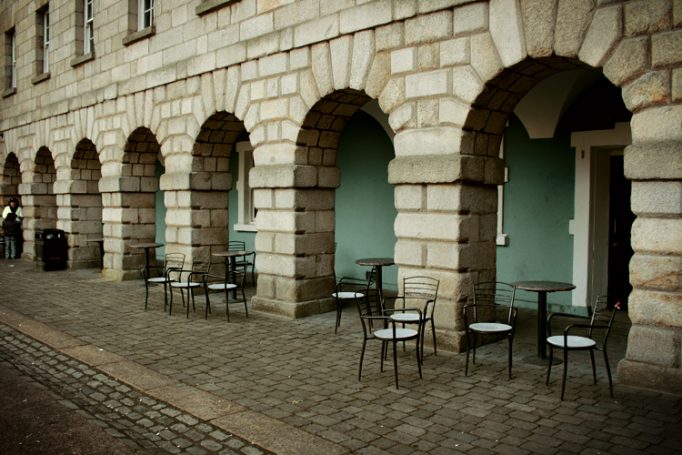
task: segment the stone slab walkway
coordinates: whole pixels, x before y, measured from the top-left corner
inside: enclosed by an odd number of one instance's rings
[[[252,311],[247,319],[238,305],[231,307],[231,324],[225,321],[224,306],[217,302],[207,321],[203,317],[203,301],[188,319],[179,311],[171,317],[164,313],[161,287],[151,293],[149,311],[143,311],[144,287],[140,281],[116,282],[103,280],[95,270],[44,272],[24,261],[0,261],[0,323],[17,331],[141,395],[250,444],[258,450],[282,454],[336,454],[571,453],[672,453],[681,447],[682,398],[615,385],[615,398],[610,398],[602,361],[597,359],[598,385],[592,385],[588,356],[572,356],[565,401],[560,401],[560,371],[557,367],[549,386],[545,386],[545,368],[522,362],[522,358],[534,351],[534,312],[524,310],[515,345],[513,380],[507,380],[504,343],[483,347],[468,377],[463,376],[464,356],[440,352],[437,357],[428,352],[424,366],[424,379],[419,379],[411,346],[399,355],[401,389],[395,390],[390,362],[386,371],[379,372],[378,345],[369,346],[361,383],[357,378],[357,365],[362,339],[354,308],[345,309],[339,334],[335,336],[333,313],[291,321]],[[610,351],[613,371],[624,354],[628,324],[625,314],[620,314]]]

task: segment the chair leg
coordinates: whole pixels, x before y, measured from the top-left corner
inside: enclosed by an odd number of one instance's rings
[[[605,347],[603,351],[604,356],[604,360],[606,368],[609,385],[610,395],[612,399],[613,397],[613,388],[612,379],[608,358],[607,353]]]
[[[435,324],[433,319],[431,319],[431,323],[433,342],[434,356],[438,355],[437,354],[437,344],[435,328]]]
[[[470,349],[470,336],[467,332],[465,335],[465,339],[467,344],[466,348],[466,352],[465,371],[465,376],[469,375],[468,374],[469,353]]]
[[[422,373],[421,363],[423,358],[423,350],[420,357],[419,339],[417,337],[416,348],[416,352],[418,369],[420,378],[423,378]]]
[[[548,367],[546,380],[546,384],[548,387],[549,383],[551,370],[553,362],[553,349],[552,345],[549,345],[549,346]]]
[[[358,380],[359,382],[361,379],[361,375],[366,345],[367,340],[365,339],[363,339],[363,343],[361,353],[359,365]]]
[[[396,385],[396,389],[399,389],[398,376],[397,355],[397,343],[394,339],[393,343],[393,354],[394,372]]]
[[[144,309],[146,312],[148,304],[149,285],[145,278],[145,302]]]
[[[165,282],[163,283],[164,289],[164,312],[166,311],[168,304],[168,295],[167,297],[168,288],[169,284]]]
[[[562,381],[561,400],[563,401],[564,397],[565,387],[567,377],[568,363],[568,351],[569,350],[564,347],[563,352],[563,376]]]
[[[591,348],[589,352],[590,354],[591,362],[593,374],[593,384],[595,384],[596,386],[597,381],[596,374],[596,370],[594,354],[594,350],[592,349]]]
[[[206,303],[205,308],[205,319],[207,319],[208,315],[211,311],[210,306],[210,302],[208,292],[209,291],[205,290],[205,299]]]
[[[229,307],[229,292],[227,289],[225,292],[226,314],[227,321],[228,323],[230,322]]]
[[[337,295],[336,302],[336,315],[335,334],[336,334],[340,325],[341,315],[342,309],[341,304],[341,300],[340,300]]]
[[[242,299],[244,303],[245,311],[245,315],[247,319],[248,317],[248,307],[245,295],[245,292],[243,288],[241,289]]]
[[[383,372],[383,369],[384,359],[387,354],[387,349],[386,342],[384,341],[382,341],[381,358],[380,367],[380,371]]]
[[[510,335],[508,338],[509,347],[508,345],[508,372],[509,378],[511,381],[512,377],[512,343],[513,339]]]
[[[477,335],[474,331],[473,336],[473,351],[472,364],[475,365],[476,359],[477,340]]]

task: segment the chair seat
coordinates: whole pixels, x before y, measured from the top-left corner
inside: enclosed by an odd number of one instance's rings
[[[148,283],[153,283],[158,284],[171,282],[174,280],[171,280],[166,277],[161,276],[159,277],[152,277],[148,279],[147,280]]]
[[[396,340],[405,340],[417,337],[418,333],[416,330],[407,328],[396,328],[395,331]],[[393,328],[386,328],[388,329],[383,329],[372,332],[377,339],[391,341],[393,340]]]
[[[337,298],[342,300],[347,299],[362,299],[366,296],[362,293],[358,292],[342,291],[344,292],[336,292],[332,293],[332,297]]]
[[[569,335],[567,338],[567,347],[570,349],[584,349],[591,348],[596,346],[595,340],[586,337],[580,336]],[[553,346],[564,348],[564,335],[555,335],[547,338],[547,342]]]
[[[480,322],[478,323],[473,323],[469,325],[469,329],[477,332],[492,333],[498,333],[510,331],[513,329],[510,325],[501,323],[485,322]]]
[[[201,283],[197,282],[172,282],[171,285],[174,288],[192,288],[201,286]]]
[[[394,313],[390,316],[392,320],[401,323],[416,323],[420,322],[420,315],[417,313]]]
[[[229,290],[236,289],[237,285],[230,283],[224,284],[226,283],[216,283],[208,285],[208,289],[211,290],[221,291],[222,290]]]

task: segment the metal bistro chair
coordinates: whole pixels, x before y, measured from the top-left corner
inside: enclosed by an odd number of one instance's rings
[[[484,336],[489,338],[500,337],[506,337],[508,341],[508,368],[509,380],[512,375],[512,346],[517,316],[517,310],[514,306],[515,292],[516,288],[511,284],[500,282],[482,282],[474,285],[473,304],[464,306],[463,312],[467,346],[465,370],[465,377],[468,373],[469,352],[473,346],[473,364],[475,364],[476,358],[477,337]]]
[[[163,267],[150,267],[150,270],[157,270],[161,272],[161,276],[145,276],[145,312],[148,306],[149,287],[153,285],[163,285],[164,289],[164,311],[166,311],[168,304],[168,297],[169,285],[174,282],[178,281],[180,273],[184,266],[185,258],[185,254],[181,253],[167,253],[164,257]],[[143,274],[146,275],[146,271],[143,270]]]
[[[248,318],[248,308],[244,288],[246,273],[239,271],[229,272],[227,269],[224,276],[205,274],[206,294],[206,300],[205,319],[211,311],[209,293],[214,292],[224,292],[225,296],[226,314],[227,322],[230,322],[230,318],[229,307],[230,303],[241,302],[244,304],[246,318]],[[239,291],[241,298],[237,298],[232,302],[230,302],[229,295],[230,291]]]
[[[342,310],[345,303],[352,300],[356,301],[360,300],[366,305],[367,311],[371,312],[371,306],[372,302],[378,302],[378,293],[373,289],[375,278],[375,271],[373,267],[368,276],[367,280],[351,277],[342,277],[338,282],[336,286],[336,290],[332,295],[336,302],[336,314],[335,335],[340,325]]]
[[[423,276],[404,277],[401,295],[394,297],[387,297],[386,300],[395,302],[392,309],[385,309],[385,314],[390,314],[392,319],[403,324],[419,324],[421,335],[421,354],[424,355],[424,341],[426,325],[430,323],[432,332],[434,355],[437,355],[436,335],[433,314],[437,298],[437,294],[439,285],[439,280],[431,277]],[[414,309],[420,309],[419,313],[412,311]]]
[[[620,303],[616,303],[612,309],[608,309],[608,296],[603,295],[596,298],[595,304],[590,316],[584,317],[563,313],[553,313],[548,316],[547,325],[548,330],[547,343],[549,347],[549,358],[546,384],[549,385],[554,349],[561,349],[563,353],[563,371],[561,395],[563,401],[568,369],[568,352],[572,350],[587,350],[590,354],[594,384],[597,383],[594,353],[595,349],[603,352],[604,359],[609,385],[610,395],[613,399],[613,386],[607,351],[607,342],[616,312],[620,307]],[[579,318],[590,322],[571,324],[565,327],[562,335],[552,335],[551,324],[552,320],[559,317],[570,318]]]
[[[256,255],[255,250],[245,255],[234,259],[234,269],[243,269],[245,275],[250,270],[252,283],[255,284],[255,259]],[[228,251],[246,251],[246,245],[244,241],[228,241]]]
[[[422,378],[420,347],[420,333],[421,325],[417,325],[417,329],[397,327],[396,325],[399,324],[383,313],[383,307],[377,313],[373,313],[370,308],[364,302],[359,299],[355,299],[363,331],[363,342],[359,365],[358,379],[360,382],[365,351],[368,340],[380,340],[382,344],[380,366],[380,371],[383,372],[384,359],[387,352],[387,343],[392,343],[393,347],[393,361],[396,389],[399,389],[397,355],[397,351],[396,346],[398,342],[402,342],[414,339],[416,342],[416,354],[419,377]],[[417,309],[412,311],[418,312],[421,319],[421,312]]]
[[[186,289],[188,298],[186,303],[187,307],[186,313],[186,317],[189,318],[189,311],[190,297],[192,303],[193,311],[195,311],[195,291],[200,288],[204,288],[206,299],[208,299],[208,294],[206,291],[206,283],[205,276],[210,273],[211,261],[198,260],[193,262],[191,269],[184,269],[180,271],[180,275],[178,280],[170,283],[171,291],[171,295],[169,309],[169,315],[172,315],[173,297],[173,289],[179,289],[181,294],[183,305],[185,305],[185,299],[184,292]]]

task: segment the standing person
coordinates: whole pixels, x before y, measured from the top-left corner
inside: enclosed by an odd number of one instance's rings
[[[5,251],[5,259],[15,259],[17,255],[17,245],[19,238],[21,235],[21,223],[23,219],[23,212],[16,198],[12,197],[2,213],[3,220],[2,225],[4,233]]]

